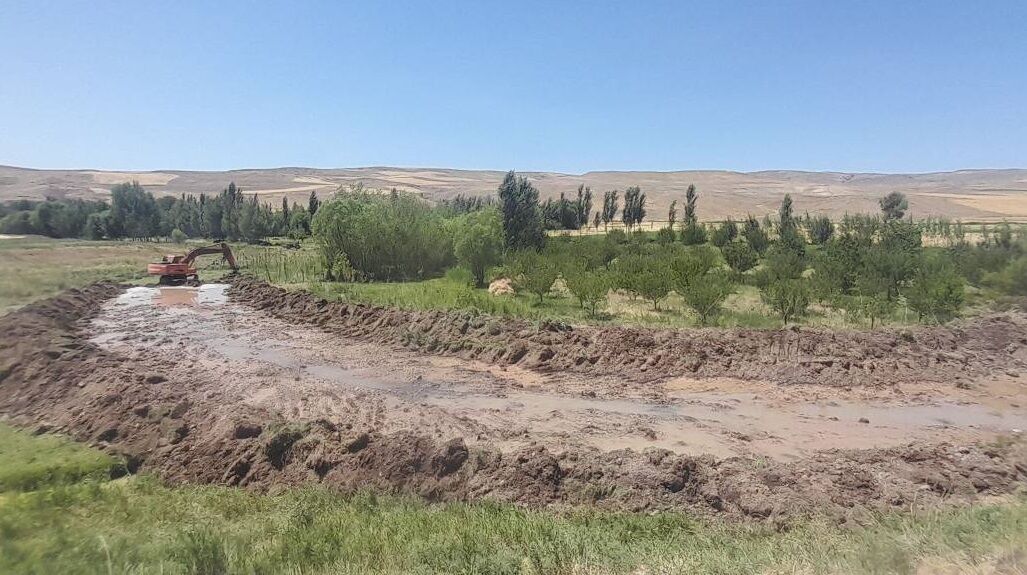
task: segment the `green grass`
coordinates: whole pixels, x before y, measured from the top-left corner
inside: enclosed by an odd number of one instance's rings
[[[1027,546],[1027,497],[970,508],[873,517],[865,527],[842,527],[819,519],[780,531],[767,526],[727,524],[673,513],[639,514],[588,511],[538,512],[503,504],[431,504],[407,498],[381,497],[368,493],[345,496],[315,486],[266,495],[217,486],[165,486],[149,476],[101,482],[115,461],[90,449],[48,436],[31,437],[0,424],[3,466],[19,469],[23,479],[0,487],[0,573],[640,573],[912,573],[918,566],[958,573],[1004,561],[1021,561]]]

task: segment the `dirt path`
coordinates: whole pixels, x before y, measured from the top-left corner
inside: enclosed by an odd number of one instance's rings
[[[814,510],[846,516],[869,509],[1006,492],[1025,481],[1024,446],[1017,439],[1027,424],[1027,380],[1014,370],[991,370],[966,385],[904,380],[885,386],[790,385],[725,377],[620,377],[600,372],[541,370],[452,354],[432,355],[380,342],[381,338],[340,335],[331,327],[284,320],[227,297],[225,285],[207,285],[200,288],[130,288],[119,295],[112,285],[67,293],[0,319],[9,334],[0,350],[0,411],[24,423],[43,423],[130,455],[133,466],[155,470],[171,480],[238,484],[258,487],[319,481],[347,489],[371,485],[445,500],[484,497],[534,504],[589,504],[632,508],[678,508],[761,517],[785,517]],[[985,373],[973,365],[965,373]]]

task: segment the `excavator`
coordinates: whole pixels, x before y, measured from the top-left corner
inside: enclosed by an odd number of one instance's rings
[[[149,275],[159,276],[158,284],[165,286],[178,286],[183,285],[200,286],[197,269],[193,265],[195,260],[198,256],[210,254],[222,254],[224,259],[233,271],[237,271],[238,269],[235,259],[227,243],[219,243],[194,249],[184,255],[177,254],[164,256],[161,261],[148,264],[147,271]]]

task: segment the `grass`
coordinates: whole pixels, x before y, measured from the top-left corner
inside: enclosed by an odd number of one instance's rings
[[[21,480],[0,486],[0,573],[24,573],[602,573],[912,573],[926,565],[934,572],[962,573],[1003,563],[1010,573],[1027,568],[1027,497],[969,508],[877,516],[864,527],[843,527],[818,519],[780,531],[767,526],[726,524],[673,513],[639,514],[592,511],[545,512],[492,503],[435,504],[399,497],[382,497],[367,493],[344,496],[316,486],[266,495],[217,486],[166,486],[147,476],[104,481],[115,461],[93,450],[53,437],[28,435],[0,424],[4,468],[16,469]]]

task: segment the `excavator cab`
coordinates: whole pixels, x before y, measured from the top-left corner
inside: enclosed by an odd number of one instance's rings
[[[147,271],[149,275],[159,276],[158,285],[177,286],[182,285],[199,286],[201,282],[198,277],[198,272],[193,264],[196,258],[201,255],[220,253],[234,272],[238,269],[233,255],[227,243],[223,242],[216,244],[195,249],[184,255],[176,254],[163,255],[161,261],[148,264]]]

